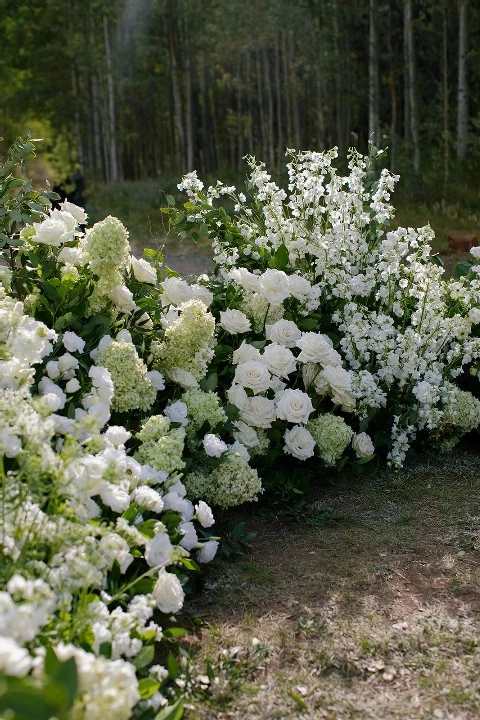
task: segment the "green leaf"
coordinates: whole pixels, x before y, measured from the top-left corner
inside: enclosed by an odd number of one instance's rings
[[[183,701],[181,698],[172,705],[162,709],[155,717],[154,720],[182,720],[184,713],[184,706]]]
[[[151,664],[154,658],[155,650],[153,645],[149,645],[147,646],[143,646],[138,654],[131,661],[137,670],[141,670],[145,668]]]
[[[168,654],[166,666],[168,670],[170,678],[174,679],[178,676],[179,672],[179,667],[177,661],[172,652]]]
[[[175,204],[175,200],[172,195],[166,195],[166,200],[168,205],[170,206],[174,206]]]
[[[275,268],[282,270],[288,265],[289,261],[289,254],[285,244],[282,243],[277,250],[274,257],[275,259]]]
[[[314,318],[304,318],[298,322],[298,326],[301,330],[306,331],[311,331],[317,327],[318,325],[318,321]]]
[[[293,699],[301,710],[308,710],[308,706],[301,696],[296,693],[292,691],[288,693],[292,699]]]
[[[160,686],[160,683],[152,678],[148,677],[149,678],[143,678],[138,682],[140,695],[141,700],[146,700],[153,696]]]
[[[188,630],[184,628],[176,627],[172,627],[165,630],[164,629],[163,636],[165,637],[173,639],[174,638],[178,638],[188,633]]]
[[[472,264],[467,261],[462,261],[457,263],[456,264],[455,269],[455,273],[457,277],[460,277],[465,276],[469,274],[471,270]]]

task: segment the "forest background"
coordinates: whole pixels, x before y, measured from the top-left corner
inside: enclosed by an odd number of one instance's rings
[[[366,152],[369,138],[379,147],[388,147],[388,165],[403,178],[393,203],[400,209],[397,221],[418,226],[430,221],[438,234],[438,249],[443,249],[451,232],[476,232],[480,227],[478,167],[480,160],[480,3],[457,0],[202,0],[0,0],[0,85],[3,89],[0,116],[1,153],[17,135],[29,128],[34,136],[44,138],[41,160],[32,172],[71,193],[79,176],[85,184],[88,210],[95,220],[110,212],[118,215],[145,244],[162,233],[160,215],[161,191],[172,193],[182,173],[196,168],[201,176],[235,183],[245,174],[244,155],[253,154],[281,179],[286,147],[322,150],[338,145],[341,158],[351,145]]]

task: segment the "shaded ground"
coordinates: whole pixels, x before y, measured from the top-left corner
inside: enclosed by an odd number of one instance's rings
[[[350,718],[382,720],[478,719],[480,702],[480,509],[479,455],[464,453],[448,458],[434,458],[400,473],[345,481],[326,493],[318,492],[300,521],[267,520],[239,513],[237,520],[245,517],[248,529],[257,531],[250,555],[240,563],[213,563],[204,591],[188,609],[208,623],[192,641],[196,667],[201,674],[209,661],[218,676],[187,716],[200,720],[231,718],[235,720],[283,720],[291,717],[338,720]],[[252,663],[245,654],[245,673],[222,670],[231,646],[249,648],[254,638],[268,648],[268,660]]]

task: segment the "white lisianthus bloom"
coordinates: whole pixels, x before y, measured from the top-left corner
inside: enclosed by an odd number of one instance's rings
[[[160,372],[155,370],[147,371],[147,377],[153,385],[157,391],[161,391],[165,389],[165,385],[163,376]]]
[[[203,439],[203,446],[205,451],[208,456],[218,458],[225,452],[227,451],[228,447],[226,443],[222,441],[219,437],[215,435],[210,433],[205,435]]]
[[[185,595],[181,584],[177,576],[166,571],[162,568],[159,573],[157,581],[152,591],[152,596],[159,610],[164,613],[176,613],[182,608]]]
[[[356,399],[352,392],[351,379],[351,373],[339,366],[327,365],[324,369],[322,373],[330,388],[332,395],[332,399],[334,403],[340,405],[345,412],[353,412],[356,405]]]
[[[193,522],[189,521],[187,522],[181,523],[178,527],[179,532],[183,534],[180,544],[182,547],[189,551],[198,544],[198,538]]]
[[[375,449],[372,441],[370,437],[367,433],[364,432],[354,435],[352,442],[352,446],[358,458],[362,458],[371,457],[375,453]]]
[[[78,224],[86,224],[88,216],[83,208],[65,199],[60,205],[61,210],[68,213],[73,216]]]
[[[270,304],[281,304],[284,300],[290,296],[289,283],[289,279],[285,272],[273,269],[267,269],[259,278],[259,290],[261,295],[267,299]]]
[[[287,429],[284,435],[285,445],[285,451],[300,460],[305,460],[313,456],[314,454],[315,441],[309,431],[304,427],[300,425],[295,425],[292,429]]]
[[[314,409],[309,396],[302,391],[295,389],[286,389],[281,396],[276,405],[277,418],[296,424],[304,424],[308,422],[309,416]]]
[[[25,677],[29,672],[32,666],[32,659],[27,650],[18,645],[14,639],[8,635],[2,637],[0,644],[0,673],[15,677]]]
[[[74,229],[69,229],[63,219],[58,219],[49,217],[39,223],[32,223],[36,233],[32,238],[32,242],[40,243],[54,247],[58,247],[63,244],[72,240],[74,236]]]
[[[262,357],[267,366],[269,371],[274,375],[281,377],[288,377],[288,375],[296,370],[296,360],[294,355],[289,349],[280,344],[272,343],[265,347]]]
[[[75,333],[70,331],[66,331],[62,337],[62,341],[64,346],[69,353],[77,352],[83,353],[85,346],[85,341],[81,338]]]
[[[170,405],[166,407],[163,414],[171,420],[172,422],[179,423],[183,426],[186,426],[189,422],[187,415],[188,415],[188,408],[185,402],[180,401],[176,401]]]
[[[162,287],[163,291],[161,298],[161,302],[163,307],[170,305],[178,306],[192,298],[192,288],[183,280],[176,277],[171,277],[160,283],[160,287]]]
[[[211,527],[214,523],[214,517],[211,509],[208,504],[201,500],[195,507],[195,517],[200,523],[202,527],[206,528]]]
[[[131,266],[134,277],[140,282],[155,285],[157,281],[157,275],[153,266],[144,259],[138,259],[131,255]]]
[[[161,532],[154,536],[147,544],[145,552],[145,559],[150,567],[170,565],[174,549],[167,532]]]
[[[275,408],[274,401],[262,396],[248,397],[246,404],[240,407],[240,419],[248,425],[265,429],[270,428],[275,418]]]
[[[293,321],[281,319],[272,325],[266,325],[266,339],[272,342],[283,346],[289,348],[295,347],[302,334],[300,330]]]
[[[250,389],[256,394],[264,392],[271,387],[271,378],[268,369],[264,363],[253,360],[244,363],[236,367],[234,379],[236,383]]]
[[[149,330],[153,329],[154,325],[154,324],[150,316],[147,312],[145,312],[137,319],[136,324],[144,330]]]
[[[197,554],[197,558],[198,562],[203,563],[207,563],[213,560],[217,552],[219,544],[218,541],[211,540],[204,543],[202,543]]]
[[[233,352],[233,365],[241,364],[245,363],[250,360],[253,360],[261,362],[261,355],[259,350],[253,346],[247,343],[243,340],[239,348]]]
[[[254,428],[239,420],[234,423],[236,429],[233,433],[235,440],[241,443],[248,448],[253,448],[259,444],[259,440],[258,435]]]
[[[133,295],[126,285],[119,284],[108,294],[109,298],[118,309],[125,314],[129,314],[136,308],[136,304],[133,299]]]
[[[301,352],[297,359],[301,362],[319,363],[323,365],[341,365],[341,358],[337,351],[332,347],[332,342],[328,336],[312,332],[308,332],[303,334],[301,338],[297,341],[296,346],[300,348]]]
[[[238,334],[247,332],[251,329],[251,325],[250,321],[244,313],[235,309],[228,309],[225,311],[220,311],[220,320],[219,325],[231,334]]]
[[[199,300],[203,302],[207,308],[212,304],[214,298],[213,293],[204,286],[200,284],[193,284],[191,287],[192,295],[192,299]]]
[[[81,385],[77,378],[72,378],[66,383],[65,388],[66,393],[71,394],[76,392],[81,389]]]

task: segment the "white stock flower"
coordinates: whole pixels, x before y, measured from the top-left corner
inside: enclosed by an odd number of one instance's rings
[[[235,309],[228,309],[225,311],[220,311],[220,320],[219,325],[231,334],[238,334],[247,332],[251,329],[251,325],[250,321],[244,313]]]
[[[358,434],[354,435],[352,442],[352,446],[358,458],[370,457],[375,453],[375,449],[372,441],[370,437],[367,433],[363,432]]]
[[[185,595],[181,584],[177,576],[166,571],[162,568],[159,572],[157,581],[152,591],[152,597],[160,611],[164,613],[176,613],[182,608]]]
[[[296,424],[304,424],[308,422],[309,416],[314,409],[309,396],[302,391],[295,389],[286,389],[281,396],[276,405],[277,418]]]
[[[265,347],[262,358],[271,373],[276,376],[286,378],[290,374],[296,370],[296,360],[291,350],[279,344],[271,343]]]
[[[225,442],[224,442],[217,436],[213,434],[209,433],[204,436],[203,441],[203,446],[206,454],[211,457],[219,458],[228,448]]]
[[[324,369],[322,374],[330,387],[332,395],[332,399],[334,403],[340,405],[345,412],[353,412],[356,405],[356,399],[352,392],[351,380],[352,380],[350,372],[339,366],[327,365]]]
[[[234,381],[246,388],[250,389],[256,394],[264,392],[271,387],[271,378],[268,369],[264,363],[253,360],[251,360],[236,366]]]
[[[295,347],[302,334],[300,330],[293,321],[281,319],[272,325],[266,325],[266,339],[272,342],[283,346],[289,348]]]
[[[116,286],[109,292],[108,297],[119,310],[124,313],[129,314],[136,308],[136,304],[133,299],[133,295],[126,285],[120,284]]]
[[[319,333],[309,332],[303,334],[301,338],[297,341],[296,346],[300,348],[301,352],[297,359],[301,362],[319,363],[323,365],[337,365],[341,364],[341,358],[337,351],[334,350],[332,343],[329,337]]]
[[[294,457],[300,460],[305,460],[313,456],[314,454],[315,441],[309,431],[304,427],[300,425],[295,425],[292,429],[287,429],[284,435],[286,450]]]
[[[131,267],[135,278],[140,282],[155,285],[157,281],[157,275],[155,270],[150,263],[149,263],[144,259],[138,259],[131,255]]]
[[[262,296],[271,304],[280,304],[284,300],[290,296],[289,283],[288,276],[282,270],[268,269],[259,277],[259,290]]]

